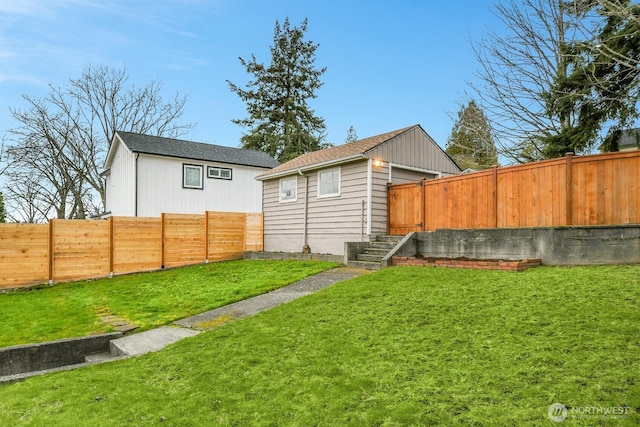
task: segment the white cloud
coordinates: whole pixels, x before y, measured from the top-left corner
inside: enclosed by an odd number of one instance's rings
[[[41,86],[47,85],[42,81],[34,77],[26,75],[10,75],[0,74],[0,83],[10,82],[14,82],[25,83],[30,85]]]

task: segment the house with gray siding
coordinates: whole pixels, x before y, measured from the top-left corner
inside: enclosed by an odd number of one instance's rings
[[[461,170],[454,162],[418,124],[409,127],[322,150],[304,154],[259,175],[256,179],[263,182],[264,251],[301,252],[306,245],[312,253],[344,255],[344,242],[368,242],[380,234],[385,234],[387,229],[387,183],[397,184],[460,174]]]
[[[254,179],[260,174],[278,165],[277,161],[262,152],[183,140],[118,131],[114,137],[106,159],[104,176],[106,195],[104,216],[134,216],[158,217],[162,213],[172,213],[201,214],[207,211],[238,212],[262,212],[262,184]]]

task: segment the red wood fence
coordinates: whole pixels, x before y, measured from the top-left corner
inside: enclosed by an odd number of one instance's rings
[[[537,227],[581,225],[612,225],[640,223],[640,150],[625,152],[580,156],[568,155],[562,158],[502,168],[498,168],[452,177],[388,186],[388,233],[393,234],[405,234],[411,231],[431,231],[441,228],[492,228]]]
[[[112,217],[105,221],[65,220],[52,220],[47,224],[0,224],[0,288],[11,288],[40,283],[103,277],[111,275],[155,270],[205,262],[242,258],[244,250],[263,250],[263,214],[216,212],[207,212],[202,215],[164,214],[159,218]]]

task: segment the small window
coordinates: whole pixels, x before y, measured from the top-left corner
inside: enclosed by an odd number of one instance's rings
[[[293,202],[297,200],[297,177],[293,176],[295,177],[286,178],[280,179],[280,202]]]
[[[340,168],[335,168],[318,172],[318,197],[331,197],[340,195],[340,176],[341,172]]]
[[[232,178],[232,169],[227,168],[213,167],[209,166],[207,169],[207,174],[208,178],[220,179],[231,180]]]
[[[197,165],[183,164],[183,188],[196,189],[203,189],[203,165]]]

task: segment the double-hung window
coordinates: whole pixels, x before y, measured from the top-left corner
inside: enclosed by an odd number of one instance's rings
[[[340,195],[341,167],[336,168],[322,170],[318,172],[318,198],[327,197],[334,197]]]

